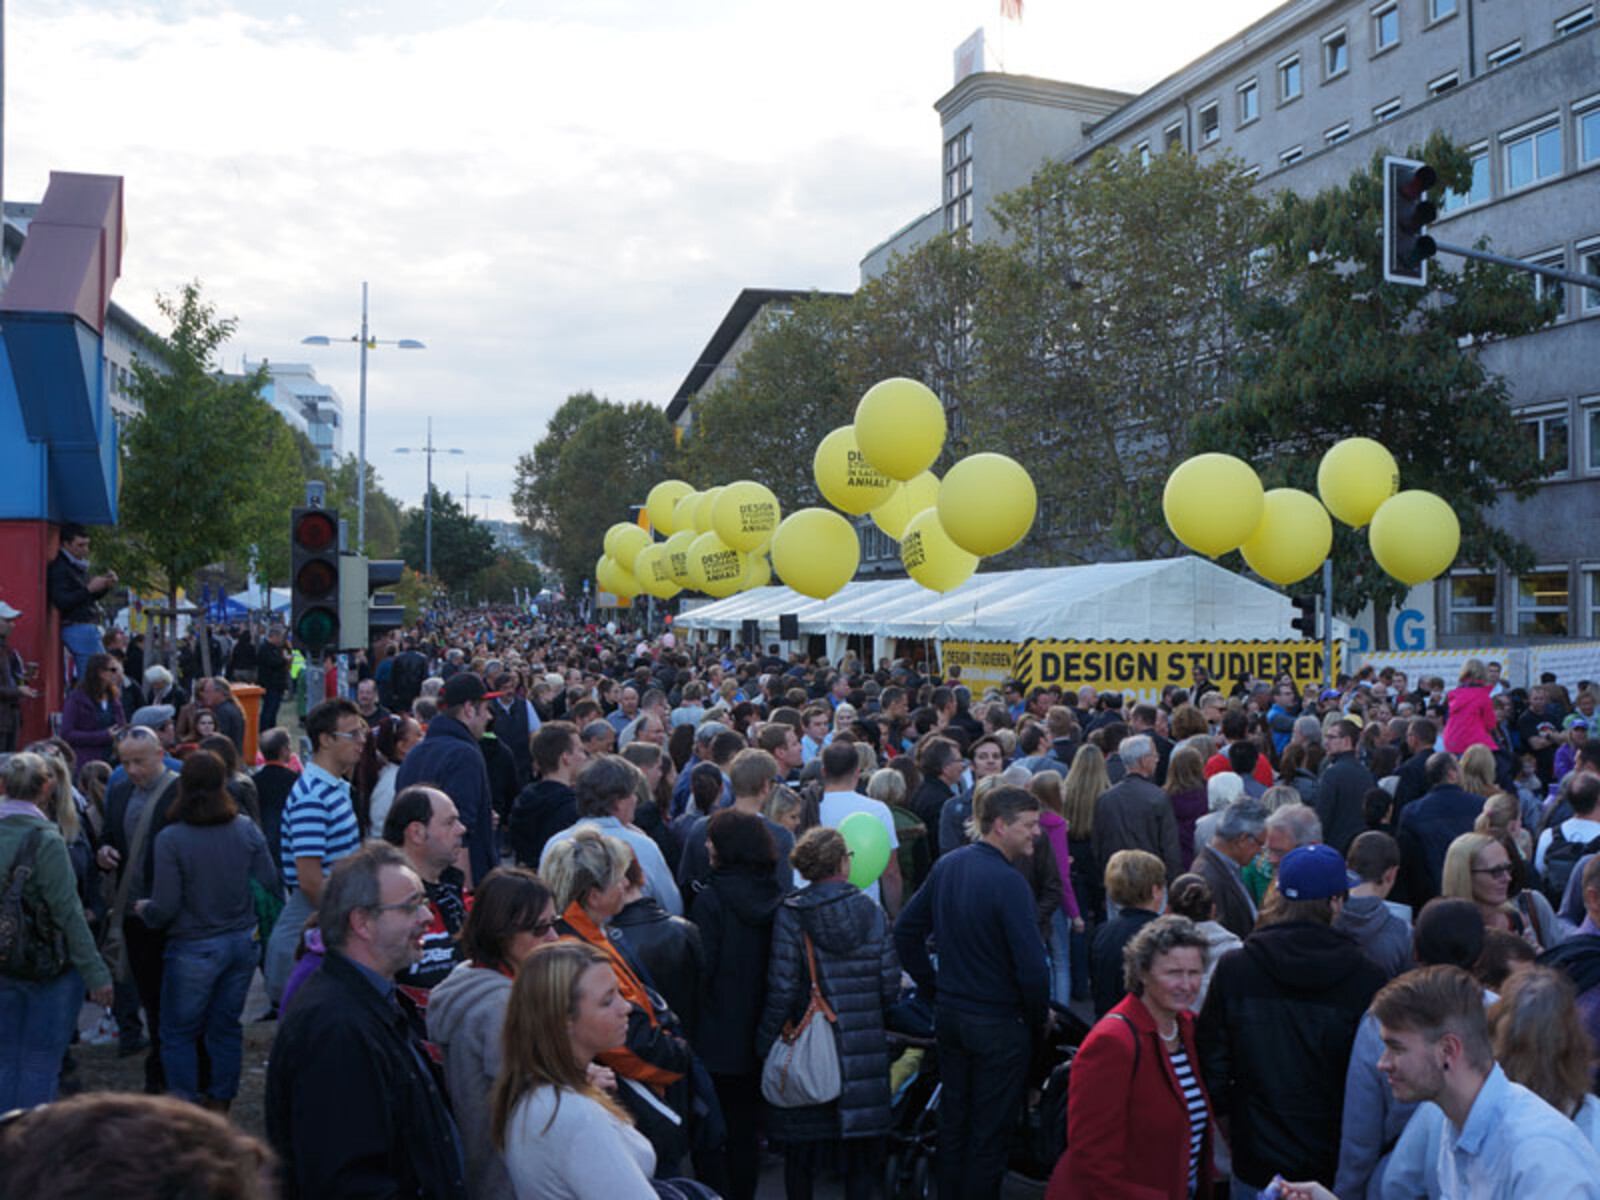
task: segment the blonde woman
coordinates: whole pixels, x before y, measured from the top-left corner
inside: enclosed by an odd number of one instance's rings
[[[1068,825],[1068,844],[1071,860],[1071,881],[1083,918],[1092,923],[1103,922],[1105,911],[1103,868],[1094,854],[1092,839],[1095,802],[1110,786],[1104,753],[1090,743],[1077,750],[1064,782],[1062,814]],[[1085,934],[1074,938],[1074,990],[1080,997],[1087,982],[1087,947]]]
[[[1469,747],[1460,757],[1461,787],[1471,794],[1487,797],[1501,790],[1496,780],[1497,770],[1493,753],[1489,747],[1480,744]]]
[[[1535,892],[1521,889],[1519,864],[1512,854],[1504,834],[1486,833],[1467,833],[1457,837],[1448,848],[1442,873],[1441,896],[1470,900],[1483,916],[1486,928],[1509,930],[1543,949],[1555,943],[1555,915],[1546,900]]]
[[[1524,864],[1531,863],[1533,859],[1533,843],[1531,835],[1523,825],[1520,801],[1506,793],[1497,791],[1487,796],[1483,809],[1475,823],[1474,831],[1483,834],[1500,831],[1507,835],[1516,846]]]

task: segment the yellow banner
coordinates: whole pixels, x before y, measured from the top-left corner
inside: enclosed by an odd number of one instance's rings
[[[948,641],[939,644],[941,668],[948,674],[952,667],[960,667],[960,682],[977,689],[975,696],[984,688],[991,686],[998,687],[1013,676],[1017,646],[1009,643],[954,642]]]
[[[1324,680],[1322,644],[1304,641],[1262,642],[1072,642],[1029,640],[1016,647],[1013,676],[1025,688],[1055,684],[1068,691],[1086,685],[1097,689],[1137,693],[1146,698],[1156,697],[1166,685],[1193,686],[1195,669],[1202,666],[1225,691],[1242,676],[1271,683],[1288,674],[1298,688]],[[1339,664],[1340,645],[1335,643],[1335,673]]]

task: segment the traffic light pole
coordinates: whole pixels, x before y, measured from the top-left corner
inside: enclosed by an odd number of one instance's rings
[[[1334,682],[1332,651],[1333,635],[1332,628],[1333,606],[1333,567],[1331,553],[1324,561],[1322,570],[1323,576],[1324,603],[1323,622],[1324,658],[1324,690],[1332,689]]]
[[[1525,271],[1600,291],[1600,277],[1534,263],[1477,249],[1440,242],[1436,240],[1434,244],[1437,253],[1453,255]]]

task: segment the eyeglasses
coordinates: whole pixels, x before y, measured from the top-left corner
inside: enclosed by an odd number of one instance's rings
[[[530,932],[537,937],[542,939],[548,936],[556,927],[558,923],[558,919],[552,919],[548,921],[539,921],[533,925]]]
[[[368,910],[375,913],[390,911],[406,912],[416,916],[429,908],[429,901],[426,895],[422,894],[400,902],[378,905],[367,906]]]
[[[365,740],[370,734],[370,728],[364,725],[358,729],[346,731],[335,731],[330,735],[341,740],[354,741]]]
[[[1512,864],[1508,862],[1488,868],[1472,868],[1472,874],[1487,875],[1496,878],[1508,878],[1513,874],[1514,868]]]

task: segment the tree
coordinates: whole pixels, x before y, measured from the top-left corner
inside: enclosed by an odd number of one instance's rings
[[[491,565],[478,572],[473,578],[469,591],[472,599],[504,604],[516,603],[519,593],[524,591],[536,595],[543,587],[542,575],[537,565],[520,555],[502,551]]]
[[[287,542],[286,513],[295,500],[300,480],[293,442],[282,419],[261,396],[265,369],[242,378],[221,376],[216,360],[217,351],[235,330],[235,318],[218,318],[215,307],[202,299],[199,282],[185,284],[176,297],[157,296],[158,307],[173,324],[172,335],[159,341],[169,369],[165,373],[136,358],[132,389],[142,411],[130,420],[122,432],[119,522],[115,537],[101,540],[111,562],[131,586],[162,591],[173,606],[178,588],[189,586],[199,569],[232,558],[250,559],[273,538]]]
[[[1090,561],[1121,552],[1149,558],[1170,548],[1171,540],[1160,517],[1160,490],[1169,471],[1192,452],[1188,429],[1193,416],[1214,406],[1232,373],[1239,340],[1238,319],[1227,302],[1251,280],[1251,255],[1260,242],[1264,208],[1232,158],[1168,153],[1143,166],[1132,154],[1110,151],[1084,164],[1046,162],[1028,185],[998,199],[994,211],[1003,238],[981,249],[982,292],[974,309],[974,337],[980,375],[967,415],[973,448],[1005,451],[1027,467],[1040,494],[1041,516],[1019,557],[1046,552],[1051,559]]]
[[[1528,440],[1507,434],[1515,428],[1505,381],[1485,370],[1479,352],[1489,342],[1530,332],[1554,317],[1554,305],[1537,303],[1527,282],[1509,270],[1470,261],[1457,272],[1433,262],[1428,289],[1384,283],[1381,272],[1382,174],[1381,157],[1346,182],[1308,199],[1280,193],[1267,221],[1267,285],[1237,299],[1246,339],[1234,392],[1224,404],[1193,422],[1194,449],[1229,451],[1257,464],[1268,486],[1289,485],[1315,491],[1315,471],[1323,450],[1342,437],[1360,434],[1381,442],[1396,456],[1403,488],[1432,490],[1450,503],[1462,523],[1462,559],[1485,567],[1498,561],[1515,571],[1532,565],[1530,550],[1493,523],[1493,511],[1504,493],[1526,499],[1544,472]],[[1365,536],[1335,523],[1335,608],[1355,614],[1370,600],[1383,612],[1409,590],[1382,572],[1372,560]],[[1419,155],[1438,169],[1442,185],[1466,192],[1472,171],[1467,153],[1436,133]]]
[[[550,418],[544,435],[530,452],[519,456],[515,469],[512,500],[514,510],[523,523],[530,543],[548,556],[548,539],[555,536],[555,496],[552,490],[564,447],[578,427],[599,409],[602,402],[594,393],[586,391],[570,395]]]
[[[471,515],[447,492],[442,493],[435,487],[432,492],[432,563],[434,576],[453,593],[467,585],[475,574],[494,563],[495,555],[493,537],[484,525]],[[400,550],[405,562],[415,570],[422,571],[427,559],[427,515],[424,508],[407,511],[400,539]]]
[[[810,453],[796,448],[813,447],[835,428],[851,421],[856,396],[847,393],[841,370],[850,329],[850,302],[830,297],[813,297],[795,302],[792,314],[769,313],[739,360],[737,373],[695,401],[693,429],[684,446],[684,474],[703,488],[747,478],[758,480],[773,490],[785,512],[818,502]]]

